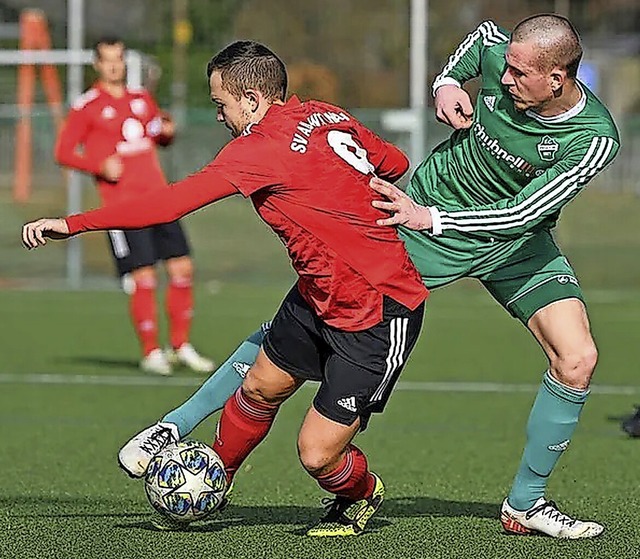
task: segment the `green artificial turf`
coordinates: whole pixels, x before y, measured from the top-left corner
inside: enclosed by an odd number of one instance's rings
[[[308,558],[318,559],[393,558],[630,558],[640,556],[638,459],[640,442],[624,437],[617,418],[629,412],[640,397],[640,375],[638,368],[640,292],[588,293],[594,332],[602,353],[593,391],[572,444],[551,479],[548,492],[566,512],[605,523],[606,533],[593,541],[560,541],[542,537],[504,536],[496,516],[519,462],[528,412],[546,362],[530,335],[480,290],[467,287],[435,291],[429,303],[421,339],[384,414],[373,419],[368,430],[357,439],[374,469],[386,482],[387,498],[365,534],[357,538],[333,540],[306,538],[303,529],[320,516],[323,493],[303,471],[296,457],[296,432],[314,393],[313,385],[302,390],[284,406],[267,440],[252,454],[237,475],[233,504],[221,515],[194,525],[186,532],[156,532],[149,523],[151,512],[140,481],[130,480],[117,468],[116,455],[121,443],[193,392],[200,377],[181,369],[170,379],[143,376],[136,367],[137,347],[126,313],[126,297],[116,292],[50,292],[0,291],[0,421],[2,428],[0,515],[0,558]],[[222,284],[217,290],[199,289],[192,340],[200,350],[220,361],[263,320],[272,316],[287,284],[264,287]],[[194,437],[210,443],[215,426],[215,415],[196,429]]]

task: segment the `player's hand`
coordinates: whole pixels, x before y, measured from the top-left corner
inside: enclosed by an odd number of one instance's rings
[[[377,192],[385,197],[389,201],[373,200],[372,205],[377,208],[388,212],[392,214],[389,218],[376,220],[378,225],[402,225],[410,229],[417,230],[427,230],[432,228],[432,219],[431,214],[428,208],[420,205],[415,202],[401,190],[392,184],[374,176],[369,183],[370,187]]]
[[[65,219],[61,218],[44,218],[36,221],[25,224],[22,229],[22,241],[24,246],[28,249],[34,249],[46,244],[47,238],[52,239],[65,239],[69,237],[69,230]]]
[[[437,120],[449,125],[455,129],[469,128],[472,124],[473,106],[470,98],[467,92],[463,89],[455,85],[444,85],[437,88],[434,100]]]
[[[163,111],[160,113],[161,121],[161,128],[160,135],[170,142],[173,138],[175,134],[176,130],[175,122],[169,113]]]
[[[153,137],[156,144],[165,147],[171,145],[174,139],[176,131],[176,127],[175,122],[169,113],[165,111],[160,111],[158,118],[153,120],[154,124],[156,120],[159,121],[159,129],[155,130]]]
[[[113,182],[117,182],[122,176],[124,166],[121,158],[118,154],[113,154],[104,160],[101,166],[100,175],[108,181]]]

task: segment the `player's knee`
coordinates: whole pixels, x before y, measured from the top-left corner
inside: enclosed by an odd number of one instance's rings
[[[166,262],[167,270],[172,281],[186,281],[191,282],[194,273],[193,262],[189,256],[185,256],[171,259]]]
[[[319,445],[312,440],[302,436],[298,440],[298,452],[300,461],[304,468],[311,476],[316,477],[328,473],[334,469],[339,457],[337,452]]]
[[[571,352],[566,355],[560,356],[552,363],[552,367],[556,373],[559,381],[569,386],[577,388],[584,389],[588,387],[590,381],[598,361],[598,350],[594,343],[589,343],[584,345],[579,349]]]
[[[146,268],[142,269],[134,270],[130,275],[132,282],[131,288],[134,292],[141,289],[151,290],[156,288],[157,284],[155,270],[152,268]]]
[[[170,277],[170,282],[172,286],[180,288],[189,288],[193,285],[192,275],[174,275]]]
[[[281,403],[284,399],[278,388],[274,386],[267,379],[260,375],[252,374],[250,369],[242,384],[242,391],[246,397],[257,402],[276,405]]]

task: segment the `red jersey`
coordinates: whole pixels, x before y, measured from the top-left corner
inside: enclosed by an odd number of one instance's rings
[[[58,137],[55,150],[55,159],[62,165],[94,175],[97,182],[103,204],[108,204],[149,190],[168,186],[156,154],[156,142],[160,136],[162,124],[158,107],[147,90],[126,88],[123,96],[119,98],[113,97],[97,83],[75,102]],[[110,182],[100,176],[100,169],[104,160],[114,154],[120,155],[123,163],[123,174],[118,182]]]
[[[429,294],[394,228],[376,225],[376,220],[387,215],[370,204],[381,197],[368,186],[372,173],[391,181],[398,179],[408,169],[408,160],[400,150],[381,139],[340,108],[317,101],[301,102],[294,96],[284,105],[272,105],[261,121],[248,127],[244,134],[230,142],[209,165],[146,202],[136,203],[135,210],[124,204],[67,218],[70,233],[102,228],[136,228],[176,219],[189,212],[237,191],[250,198],[259,214],[285,244],[293,266],[300,278],[298,285],[301,294],[327,324],[345,331],[357,331],[371,327],[382,320],[383,296],[389,297],[414,310]]]

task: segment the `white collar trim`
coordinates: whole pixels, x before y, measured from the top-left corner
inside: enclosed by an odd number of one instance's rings
[[[585,108],[587,100],[587,95],[580,83],[576,81],[576,83],[581,92],[581,97],[577,104],[565,112],[552,116],[543,116],[538,114],[531,110],[527,110],[524,114],[540,122],[547,123],[557,123],[566,121],[580,113]]]

